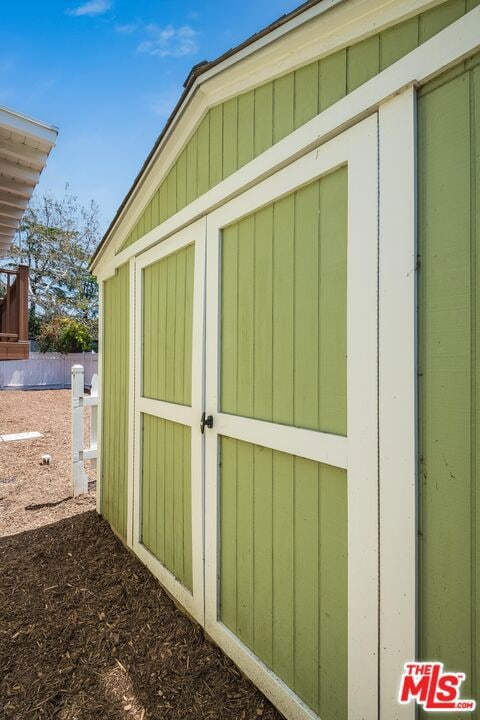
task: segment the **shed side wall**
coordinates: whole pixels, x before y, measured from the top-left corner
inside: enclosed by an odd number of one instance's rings
[[[462,65],[424,88],[419,99],[419,247],[421,262],[419,277],[419,419],[420,423],[419,608],[419,646],[421,658],[442,660],[450,670],[466,672],[467,678],[462,689],[462,696],[477,698],[480,690],[480,667],[478,594],[480,585],[480,491],[478,476],[480,441],[479,437],[480,325],[480,67],[479,58]]]
[[[114,276],[104,283],[104,325],[103,348],[102,422],[101,513],[120,536],[126,541],[127,527],[128,426],[129,344],[129,269],[127,264],[118,269]]]

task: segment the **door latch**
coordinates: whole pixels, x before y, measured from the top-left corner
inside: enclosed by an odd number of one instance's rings
[[[206,427],[210,429],[213,427],[213,417],[214,416],[210,415],[207,417],[205,412],[203,412],[202,415],[200,423],[200,429],[202,434],[204,434],[205,428]]]

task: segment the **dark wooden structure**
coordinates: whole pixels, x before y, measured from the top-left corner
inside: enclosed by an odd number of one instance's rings
[[[28,266],[19,266],[17,270],[0,269],[0,360],[15,360],[28,359],[29,355],[28,328]]]

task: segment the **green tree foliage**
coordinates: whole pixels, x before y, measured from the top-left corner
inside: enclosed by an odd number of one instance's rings
[[[84,321],[79,320],[69,317],[54,317],[49,321],[43,322],[37,339],[40,352],[57,352],[65,354],[80,352],[87,352],[92,349],[93,339]]]
[[[95,336],[98,313],[98,288],[95,280],[88,271],[89,260],[99,240],[100,235],[99,228],[98,207],[93,200],[87,208],[81,205],[76,196],[71,194],[67,184],[64,196],[58,199],[49,193],[33,197],[25,213],[16,235],[10,258],[11,265],[24,264],[29,267],[29,311],[30,327],[34,329],[39,320],[42,324],[59,315],[84,320]]]

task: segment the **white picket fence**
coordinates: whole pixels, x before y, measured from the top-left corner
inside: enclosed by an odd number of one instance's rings
[[[91,379],[91,390],[90,395],[85,395],[85,373],[82,365],[74,365],[71,369],[72,430],[72,493],[74,497],[88,492],[88,479],[84,463],[89,460],[92,468],[96,468],[97,450],[98,408],[98,377],[96,373]],[[90,444],[89,448],[84,448],[84,407],[91,407],[90,430]]]
[[[30,353],[29,360],[13,361],[0,361],[0,389],[11,390],[67,388],[71,386],[71,372],[74,365],[82,365],[84,369],[84,382],[88,388],[91,384],[93,375],[98,372],[98,355],[94,353],[81,353],[64,355],[53,353]]]

